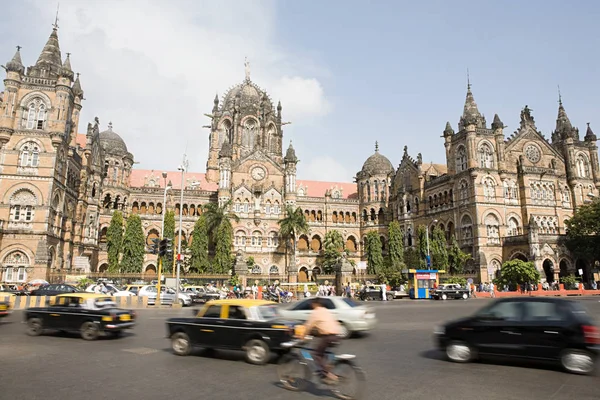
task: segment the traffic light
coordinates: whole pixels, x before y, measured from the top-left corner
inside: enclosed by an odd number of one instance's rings
[[[159,256],[163,257],[166,253],[167,249],[167,239],[161,239],[159,243]]]
[[[166,250],[165,255],[168,257],[172,258],[173,256],[173,239],[167,238],[163,240],[166,240]]]
[[[154,238],[156,239],[152,239],[151,254],[158,254],[159,249],[159,245],[160,241],[158,238]]]

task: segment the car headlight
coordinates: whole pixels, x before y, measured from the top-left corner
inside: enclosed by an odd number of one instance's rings
[[[443,326],[436,326],[434,329],[433,333],[436,335],[444,335],[445,333],[445,327]]]

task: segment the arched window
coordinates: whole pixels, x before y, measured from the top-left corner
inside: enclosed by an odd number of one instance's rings
[[[311,250],[315,252],[317,252],[321,250],[321,240],[319,236],[318,235],[314,235],[311,241]]]
[[[504,196],[506,200],[517,200],[517,194],[518,194],[516,185],[515,181],[511,180],[506,180],[503,182],[504,192]]]
[[[371,189],[370,184],[368,181],[366,184],[367,198],[367,202],[370,202],[371,200]]]
[[[467,157],[466,150],[464,146],[460,146],[457,150],[456,155],[456,168],[457,172],[461,172],[466,170],[467,168]]]
[[[273,206],[272,213],[276,215],[280,214],[280,206],[278,201],[276,200]]]
[[[25,128],[28,129],[34,129],[41,130],[45,128],[46,114],[47,109],[45,105],[40,98],[36,98],[29,103],[27,111],[27,118]]]
[[[26,189],[20,189],[10,197],[10,220],[16,222],[32,222],[34,217],[35,207],[37,204],[37,200],[34,194],[30,191]]]
[[[501,265],[499,261],[497,260],[492,260],[489,266],[488,271],[488,280],[491,281],[497,277],[499,272],[501,269]]]
[[[480,167],[483,168],[493,168],[494,166],[494,161],[493,156],[494,156],[492,147],[487,143],[482,143],[479,148],[479,155]]]
[[[20,156],[20,160],[19,164],[23,167],[38,167],[39,163],[39,157],[40,149],[38,145],[34,142],[26,142],[21,148]]]
[[[278,247],[279,245],[278,237],[278,233],[274,231],[271,231],[267,239],[267,245],[270,247]]]
[[[270,213],[271,215],[271,204],[270,200],[267,200],[265,207],[265,214],[269,215]]]
[[[247,119],[244,124],[244,132],[242,140],[242,144],[246,147],[250,148],[250,149],[254,147],[257,131],[256,127],[257,127],[256,121],[253,119]]]
[[[308,238],[304,235],[302,235],[298,240],[297,245],[297,249],[300,251],[307,251],[308,249]]]
[[[468,182],[465,180],[461,180],[459,186],[459,197],[461,201],[467,201],[468,199]]]
[[[23,282],[27,280],[27,269],[30,265],[29,259],[25,253],[17,250],[10,253],[5,257],[3,261],[4,273],[2,277],[4,282]]]
[[[237,246],[245,246],[246,244],[246,239],[245,232],[240,230],[236,232],[235,236],[235,240],[234,244]]]
[[[252,272],[250,273],[254,274],[258,274],[256,275],[262,274],[262,270],[261,270],[260,266],[256,265],[252,267]]]
[[[508,223],[507,236],[516,236],[520,234],[520,231],[519,224],[516,218],[513,217],[509,218]]]
[[[113,170],[113,181],[117,181],[118,180],[119,164],[117,161],[114,165]]]
[[[486,201],[494,201],[496,196],[495,191],[495,183],[492,178],[488,177],[486,178],[485,178],[483,182],[484,190],[484,197]]]
[[[587,157],[583,154],[579,154],[576,161],[577,172],[579,177],[586,178],[590,177],[589,165]]]
[[[269,268],[269,274],[272,275],[278,275],[279,273],[279,268],[276,266],[274,265]]]
[[[220,148],[225,141],[226,140],[230,143],[232,143],[232,131],[231,122],[228,120],[224,120],[220,131],[218,139],[219,140],[218,144]]]
[[[379,201],[379,183],[380,182],[376,181],[374,183],[374,201]]]
[[[472,220],[470,216],[468,215],[464,215],[461,220],[461,225],[462,239],[465,240],[470,240],[473,236],[472,224]]]
[[[356,239],[353,237],[355,236],[349,236],[345,244],[345,249],[349,251],[350,252],[355,252],[357,251],[356,246]]]
[[[146,243],[147,246],[151,247],[155,244],[154,243],[155,238],[156,240],[160,239],[159,234],[159,232],[155,229],[151,229],[147,236]]]
[[[493,214],[491,213],[486,216],[485,221],[486,228],[488,240],[488,243],[495,244],[500,244],[499,227],[499,219]]]
[[[254,246],[258,247],[262,246],[262,235],[260,231],[254,231],[252,237],[252,246]]]

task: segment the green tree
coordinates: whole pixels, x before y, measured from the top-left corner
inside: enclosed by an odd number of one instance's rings
[[[384,262],[382,252],[382,246],[380,238],[378,233],[374,231],[369,231],[366,236],[366,245],[365,243],[367,258],[367,272],[370,274],[380,275],[384,266]]]
[[[451,240],[451,245],[448,251],[448,259],[449,263],[448,272],[455,275],[464,273],[464,267],[467,261],[472,258],[471,254],[462,251],[455,236],[453,234]]]
[[[419,268],[421,265],[421,259],[420,259],[418,251],[413,248],[410,247],[406,249],[404,253],[404,257],[405,263],[408,268]]]
[[[217,244],[215,240],[220,227],[224,224],[229,225],[231,232],[233,229],[231,221],[239,222],[239,218],[235,213],[231,211],[232,200],[229,200],[221,205],[214,203],[209,203],[204,206],[204,215],[206,224],[206,228],[210,238]]]
[[[226,222],[222,222],[218,229],[215,237],[216,241],[215,255],[213,261],[213,270],[212,272],[220,274],[228,273],[230,269],[232,269],[234,259],[232,253],[232,232],[233,232],[231,223]],[[229,221],[228,219],[223,221]]]
[[[595,199],[592,203],[581,206],[574,214],[573,217],[566,221],[566,228],[567,232],[566,239],[566,245],[569,250],[578,256],[593,261],[600,260],[600,199]]]
[[[404,253],[403,238],[403,234],[401,230],[399,222],[394,221],[390,223],[388,230],[389,234],[388,253],[391,268],[392,267],[397,267],[404,263]]]
[[[562,283],[563,284],[565,289],[570,290],[575,289],[576,287],[576,283],[578,282],[577,278],[573,275],[567,275],[569,276],[564,276],[560,278],[560,283]]]
[[[296,242],[297,236],[309,232],[309,227],[304,214],[300,207],[294,209],[293,206],[288,205],[285,209],[285,217],[278,221],[280,229],[280,235],[286,243],[286,253],[290,242],[292,245],[292,255],[293,259],[289,265],[295,265],[296,251]]]
[[[110,225],[107,231],[107,245],[109,269],[110,272],[117,272],[119,269],[119,261],[122,250],[123,242],[123,214],[119,211],[114,211],[111,220]]]
[[[433,236],[430,245],[432,262],[432,266],[434,269],[447,271],[449,265],[449,257],[447,247],[447,243],[444,231],[437,226],[433,231]]]
[[[163,273],[169,273],[173,271],[174,262],[175,258],[174,254],[177,245],[174,240],[175,236],[175,215],[173,210],[166,210],[164,218],[164,229],[163,238],[167,238],[172,240],[173,254],[169,256],[165,255],[163,258]]]
[[[192,242],[190,246],[190,270],[199,273],[204,273],[208,271],[210,266],[208,252],[208,248],[209,240],[205,216],[201,215],[195,223],[192,234]]]
[[[513,287],[518,286],[524,283],[538,283],[540,278],[539,270],[537,270],[532,262],[527,262],[517,259],[503,262],[500,276],[493,281],[500,287],[506,286]]]
[[[426,258],[428,254],[427,249],[427,231],[424,225],[419,225],[417,228],[417,251],[419,258],[419,266],[418,264],[419,269],[423,269],[427,268]]]
[[[323,271],[326,274],[330,274],[334,272],[334,269],[340,259],[342,255],[344,244],[343,238],[340,232],[336,230],[330,230],[325,234],[324,241],[324,252],[322,261]]]
[[[126,227],[125,235],[123,241],[123,256],[121,262],[121,272],[128,273],[134,273],[141,272],[145,254],[145,239],[140,217],[136,214],[133,214],[128,217]]]

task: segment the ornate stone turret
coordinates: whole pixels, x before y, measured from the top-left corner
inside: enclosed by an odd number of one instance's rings
[[[585,134],[584,140],[587,142],[595,142],[597,141],[597,137],[592,130],[590,126],[590,124],[588,121],[587,125],[586,136]]]
[[[56,79],[60,73],[63,65],[58,38],[57,30],[58,28],[56,24],[55,24],[50,36],[41,53],[35,65],[29,68],[27,74],[31,76],[42,78]]]
[[[506,178],[506,174],[501,171],[505,171],[505,146],[504,135],[503,130],[505,126],[497,114],[495,114],[493,121],[491,126],[494,134],[495,140],[495,144],[497,151],[498,164],[498,168],[501,172],[501,180]]]
[[[449,121],[446,124],[445,128],[443,132],[443,136],[445,137],[454,135],[455,133],[455,132],[452,127]]]
[[[295,204],[296,200],[296,176],[298,159],[297,157],[291,141],[286,153],[284,160],[285,182],[285,198],[286,204]]]
[[[498,130],[498,129],[502,130],[505,127],[503,123],[500,119],[497,113],[496,115],[495,113],[494,118],[492,124],[492,126],[491,124],[493,130]]]
[[[7,63],[5,69],[6,67],[7,72],[16,72],[21,75],[24,74],[25,68],[22,63],[20,52],[20,46],[17,46],[17,50],[15,54],[11,60]]]
[[[64,62],[60,71],[60,76],[67,78],[71,81],[73,80],[74,76],[74,74],[71,67],[70,58],[70,53],[67,53],[67,56]]]
[[[72,88],[73,92],[73,94],[81,99],[83,98],[84,93],[81,87],[79,76],[81,74],[77,73],[77,76]]]
[[[570,139],[579,140],[579,133],[578,129],[573,127],[563,105],[562,101],[559,97],[559,105],[558,114],[556,122],[556,126],[555,130],[552,134],[552,140],[553,142],[565,140]]]
[[[212,111],[214,113],[216,113],[218,111],[219,103],[218,92],[215,96],[214,101],[213,100],[214,105]]]
[[[460,119],[459,124],[459,130],[463,130],[472,125],[477,128],[486,128],[486,123],[485,118],[479,111],[472,92],[470,83],[469,83],[464,107],[463,114]]]
[[[362,216],[363,220],[367,218],[371,222],[375,224],[383,224],[385,220],[385,215],[390,193],[389,190],[391,178],[396,171],[388,158],[379,153],[379,147],[377,141],[375,144],[375,152],[365,162],[361,170],[356,174],[356,181],[358,186],[359,200],[363,215]]]

